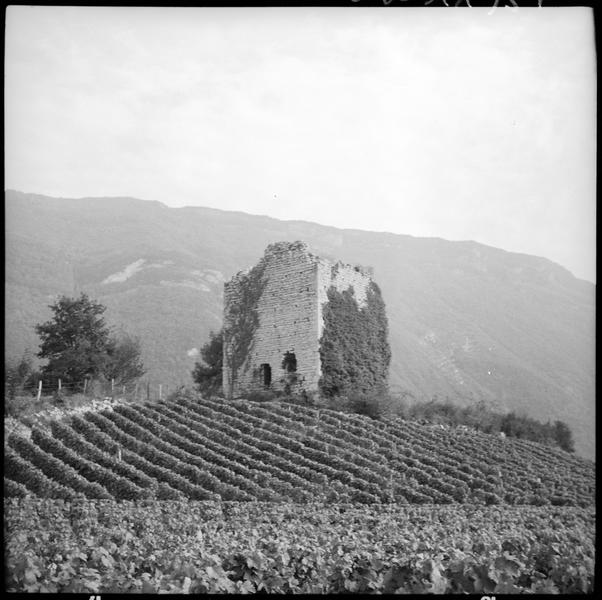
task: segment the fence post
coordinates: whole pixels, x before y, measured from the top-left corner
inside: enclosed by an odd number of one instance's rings
[[[61,378],[59,378],[58,381],[58,391],[60,394],[61,390]]]
[[[39,383],[37,397],[36,401],[40,401],[42,390],[42,380],[40,380]]]
[[[86,394],[87,382],[87,378],[85,378],[84,383],[83,393],[84,395]]]
[[[115,401],[114,400],[114,380],[112,377],[111,382],[111,402]]]
[[[163,399],[162,398],[162,384],[159,384],[159,400]]]

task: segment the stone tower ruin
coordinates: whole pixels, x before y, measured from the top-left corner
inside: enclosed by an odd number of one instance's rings
[[[387,338],[387,323],[380,291],[372,280],[370,269],[330,261],[312,254],[304,242],[277,242],[268,246],[262,258],[256,266],[233,277],[224,287],[224,324],[223,391],[226,398],[240,397],[246,393],[267,390],[289,393],[318,392],[328,395],[347,392],[351,389],[363,391],[386,387],[390,354]]]

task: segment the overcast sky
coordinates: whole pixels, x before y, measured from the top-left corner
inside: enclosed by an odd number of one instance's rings
[[[459,240],[471,239],[508,250],[544,256],[570,269],[577,276],[595,282],[595,143],[596,79],[593,16],[589,8],[514,9],[366,7],[342,8],[242,8],[8,7],[6,26],[5,115],[5,187],[60,197],[128,196],[161,201],[171,206],[200,205],[344,227]]]

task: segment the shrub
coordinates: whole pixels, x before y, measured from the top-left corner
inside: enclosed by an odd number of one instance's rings
[[[19,361],[5,360],[5,370],[4,374],[5,388],[5,396],[12,400],[17,396],[24,394],[26,388],[31,391],[33,389],[37,389],[38,382],[41,377],[40,373],[34,369],[32,356],[28,350],[26,350]]]
[[[388,412],[386,402],[384,395],[358,393],[350,395],[348,400],[349,406],[353,412],[375,419],[381,418]]]
[[[167,402],[177,402],[181,401],[198,402],[201,398],[199,392],[183,386],[181,386],[169,394],[166,399]]]
[[[264,390],[262,391],[255,391],[249,392],[245,395],[245,399],[256,402],[266,402],[274,400],[283,396],[282,392],[271,390]]]
[[[197,389],[204,395],[209,396],[221,394],[222,390],[223,343],[223,330],[216,333],[212,331],[208,342],[200,350],[201,357],[204,363],[197,362],[192,373],[193,380],[197,386]]]
[[[399,403],[398,396],[393,396],[387,392],[374,392],[368,393],[357,392],[339,396],[311,396],[307,394],[285,399],[291,402],[305,405],[315,407],[325,408],[342,412],[359,414],[378,420],[400,416],[403,410]]]
[[[58,391],[54,391],[56,392],[53,392],[53,403],[58,406],[64,406],[65,404],[65,397],[63,393]]]

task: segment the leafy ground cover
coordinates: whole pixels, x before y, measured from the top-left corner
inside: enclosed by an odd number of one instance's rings
[[[143,500],[148,499],[170,500],[358,503],[367,504],[450,504],[592,506],[595,498],[595,465],[591,462],[557,449],[518,439],[506,439],[462,428],[425,425],[400,419],[377,421],[362,416],[280,402],[225,401],[184,395],[159,403],[120,405],[99,412],[91,411],[32,426],[29,437],[16,432],[9,435],[5,452],[5,497],[32,495],[71,500],[79,495],[91,499]]]
[[[72,502],[28,497],[9,499],[5,505],[5,545],[6,589],[10,592],[68,592],[91,593],[127,592],[219,593],[290,592],[297,593],[376,592],[501,594],[506,593],[591,593],[594,583],[595,509],[560,507],[439,506],[278,504],[270,503],[81,500]]]

